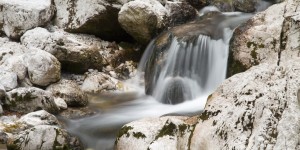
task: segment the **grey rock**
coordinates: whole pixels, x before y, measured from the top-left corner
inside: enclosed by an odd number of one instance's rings
[[[43,109],[53,114],[58,113],[58,108],[54,102],[54,101],[53,97],[51,93],[34,87],[30,87],[28,88],[18,88],[11,91],[7,92],[7,97],[3,105],[6,110],[22,113],[28,113],[39,110]]]
[[[88,104],[88,100],[87,96],[74,81],[62,79],[60,82],[50,85],[46,90],[52,93],[55,97],[59,97],[63,99],[64,99],[68,106],[85,106]]]
[[[53,4],[51,0],[30,0],[32,1],[24,0],[1,0],[0,3],[0,30],[4,31],[7,36],[14,39],[19,39],[24,32],[35,27],[44,25],[48,23],[52,18],[55,12],[55,9]]]

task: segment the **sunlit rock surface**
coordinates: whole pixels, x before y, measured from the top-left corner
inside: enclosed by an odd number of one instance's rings
[[[36,50],[25,54],[25,60],[28,71],[29,78],[31,82],[32,83],[36,85],[42,86],[46,86],[52,83],[59,81],[61,76],[61,65],[59,61],[51,54],[47,52],[40,50]]]
[[[141,43],[146,44],[153,38],[153,36],[163,29],[165,28],[168,23],[168,17],[169,15],[167,9],[163,7],[163,5],[156,0],[136,0],[125,4],[121,9],[118,16],[118,19],[122,27],[128,33],[136,40]]]
[[[228,71],[228,76],[244,71],[249,68],[264,62],[275,63],[279,64],[283,61],[289,60],[294,57],[298,57],[297,48],[300,44],[296,39],[299,37],[299,14],[298,1],[289,0],[288,1],[278,4],[272,6],[265,11],[257,14],[251,19],[246,23],[237,28],[234,33],[230,47],[230,53]]]
[[[160,118],[148,118],[136,121],[125,125],[121,128],[117,138],[115,148],[118,150],[133,149],[131,150],[149,149],[153,149],[153,150],[162,148],[170,150],[173,149],[187,149],[189,146],[189,138],[192,132],[194,127],[193,125],[197,119],[190,119],[187,117],[162,117]]]
[[[82,146],[78,140],[78,139],[71,137],[65,130],[58,127],[46,125],[38,125],[27,130],[23,131],[18,134],[11,137],[8,140],[7,148],[10,149],[19,149],[26,150],[41,149],[45,150],[62,149],[82,149]]]
[[[1,0],[0,3],[0,30],[2,29],[8,37],[15,39],[19,39],[25,31],[26,31],[35,27],[40,26],[46,25],[51,20],[55,13],[55,8],[52,0]]]

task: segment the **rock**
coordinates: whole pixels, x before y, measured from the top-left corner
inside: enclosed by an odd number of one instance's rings
[[[266,11],[259,13],[252,18],[244,24],[237,28],[234,33],[230,45],[230,52],[228,70],[228,76],[244,71],[251,67],[265,62],[274,63],[274,62],[280,64],[281,61],[285,61],[297,56],[296,47],[300,45],[299,41],[294,41],[295,37],[299,37],[297,28],[299,27],[297,18],[299,10],[295,5],[293,1],[289,1],[269,7]],[[288,11],[285,7],[289,7]]]
[[[96,114],[97,114],[97,110],[92,109],[89,107],[82,107],[78,108],[70,107],[69,108],[61,112],[59,115],[65,118],[70,119],[78,119],[92,116]]]
[[[176,25],[185,23],[194,19],[197,17],[197,10],[187,3],[185,2],[173,2],[167,1],[165,5],[165,8],[169,11],[170,19],[170,24],[172,25]]]
[[[26,150],[41,149],[45,150],[62,149],[83,149],[83,148],[79,140],[75,138],[72,138],[65,130],[55,126],[45,125],[39,125],[21,132],[8,139],[7,149],[21,149]]]
[[[52,0],[30,0],[32,1],[24,0],[1,0],[0,3],[0,30],[2,29],[8,37],[12,38],[13,39],[19,39],[24,32],[29,29],[31,29],[38,26],[42,26],[48,23],[52,18],[55,12],[55,9]]]
[[[5,70],[11,72],[16,73],[18,80],[20,81],[24,80],[27,76],[27,68],[25,64],[24,57],[24,55],[13,55],[4,60],[3,62],[0,66],[0,70]]]
[[[245,12],[249,13],[257,11],[256,10],[256,6],[259,4],[257,3],[261,0],[234,0],[226,1],[214,0],[210,0],[209,3],[209,4],[218,7],[220,11],[225,12],[231,12],[236,11]]]
[[[119,13],[118,19],[123,29],[128,33],[137,41],[143,44],[147,44],[152,38],[154,36],[166,27],[168,23],[168,12],[158,1],[154,0],[134,0],[124,5],[121,9]]]
[[[186,0],[190,5],[199,10],[200,9],[208,5],[209,3],[209,1],[205,0]]]
[[[125,63],[121,63],[118,67],[115,68],[115,72],[118,79],[122,79],[124,80],[132,78],[137,74],[137,63],[136,63],[132,61],[125,61]]]
[[[209,97],[203,113],[193,118],[183,119],[186,125],[188,120],[194,120],[188,124],[190,128],[186,128],[190,133],[181,134],[180,127],[170,119],[175,124],[173,128],[168,127],[171,123],[167,124],[168,129],[174,129],[171,137],[167,136],[153,140],[160,135],[164,121],[157,119],[152,119],[149,121],[137,121],[127,124],[120,130],[116,145],[117,149],[126,149],[128,145],[134,149],[141,147],[144,149],[156,149],[160,147],[164,147],[172,149],[192,149],[190,150],[203,149],[211,150],[220,149],[248,149],[252,150],[259,149],[300,149],[298,141],[300,125],[300,106],[298,102],[298,90],[300,86],[300,58],[293,58],[292,60],[284,62],[279,66],[275,64],[262,63],[242,73],[235,75],[224,81],[220,87]],[[133,136],[138,135],[143,138],[138,138]],[[189,141],[188,144],[181,141]]]
[[[67,104],[64,99],[63,99],[59,97],[58,98],[54,98],[54,101],[55,103],[59,108],[64,110],[68,108],[67,105]]]
[[[59,82],[51,85],[46,89],[46,90],[52,93],[55,97],[59,97],[63,99],[67,104],[69,106],[76,106],[74,107],[81,106],[85,106],[88,104],[88,100],[87,96],[74,81],[68,80],[64,80],[64,79]]]
[[[28,73],[30,81],[34,84],[40,86],[46,86],[52,83],[56,82],[60,80],[61,70],[60,62],[52,55],[49,53],[41,50],[37,50],[26,54],[25,58],[26,66],[28,69]]]
[[[84,92],[91,93],[98,93],[108,91],[114,91],[116,90],[116,86],[118,82],[118,80],[109,76],[109,75],[99,72],[98,74],[97,72],[95,73],[88,74],[83,83],[81,87],[81,88]]]
[[[193,123],[195,122],[187,121],[187,117],[163,117],[159,118],[148,118],[132,122],[123,126],[120,130],[118,136],[116,140],[116,144],[115,146],[116,150],[127,149],[137,150],[142,149],[159,149],[163,147],[165,149],[186,149],[189,143],[189,137],[194,128]]]
[[[38,111],[29,113],[21,117],[17,122],[24,124],[25,124],[27,129],[35,126],[42,125],[59,125],[59,123],[56,117],[53,115],[44,110],[40,110]]]
[[[1,101],[1,100],[5,98],[6,94],[6,91],[3,85],[0,84],[0,103]]]
[[[266,149],[299,149],[298,139],[293,137],[299,137],[300,119],[300,111],[297,96],[297,90],[300,85],[299,78],[300,78],[298,69],[300,66],[296,63],[300,59],[295,59],[278,66],[275,64],[268,64],[264,63],[252,68],[245,72],[236,75],[225,81],[211,97],[206,104],[205,112],[200,116],[201,120],[195,129],[191,142],[191,149],[203,148],[214,149],[218,149],[222,148],[229,149],[257,149],[261,148]],[[241,78],[246,80],[240,80]],[[217,142],[220,144],[215,144]]]
[[[64,29],[69,32],[79,33],[83,33],[95,35],[102,39],[109,40],[116,40],[118,41],[126,39],[130,39],[128,35],[120,26],[118,22],[118,13],[122,5],[129,0],[113,0],[115,1],[107,0],[93,0],[89,1],[81,0],[68,1],[60,0],[54,0],[57,10],[55,21],[54,21],[57,26]]]
[[[18,86],[17,75],[16,73],[3,70],[0,70],[0,85],[4,86],[5,90],[8,91],[9,91],[17,87]]]
[[[9,135],[13,133],[20,132],[23,128],[24,130],[24,125],[16,122],[18,121],[16,120],[20,119],[15,115],[11,115],[13,116],[1,116],[0,119],[0,133],[2,133],[2,132],[8,135]]]
[[[52,114],[58,113],[58,108],[54,102],[54,101],[53,97],[51,93],[34,87],[30,87],[28,88],[18,88],[11,91],[7,92],[7,97],[5,101],[4,102],[4,109],[7,110],[22,113],[28,113],[39,110],[46,110],[47,112],[54,113]]]
[[[11,58],[12,56],[16,56],[24,54],[24,53],[29,50],[24,46],[23,46],[16,42],[13,42],[9,41],[9,39],[5,37],[4,38],[0,37],[0,45],[1,43],[0,52],[0,65],[2,65],[6,60],[7,59]]]
[[[102,56],[100,52],[104,49],[104,45],[108,45],[108,42],[103,41],[90,35],[72,34],[60,30],[56,30],[50,33],[49,31],[43,28],[36,28],[28,31],[21,37],[22,44],[29,48],[38,48],[47,51],[53,55],[61,62],[63,71],[64,70],[78,73],[82,73],[90,69],[96,69],[101,70],[103,65],[103,61]]]

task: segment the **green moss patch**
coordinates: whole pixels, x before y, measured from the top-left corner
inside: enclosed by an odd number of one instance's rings
[[[155,141],[156,140],[161,137],[168,135],[170,136],[174,136],[176,131],[177,131],[176,125],[174,123],[167,121],[165,125],[163,127],[159,132],[159,134],[155,137]]]
[[[133,136],[138,139],[142,138],[142,139],[146,138],[145,134],[144,134],[140,132],[133,132]]]

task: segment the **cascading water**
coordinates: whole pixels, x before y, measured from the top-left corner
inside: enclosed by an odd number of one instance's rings
[[[155,76],[157,76],[157,81],[152,81],[156,83],[154,87],[153,94],[154,98],[164,103],[173,104],[181,103],[186,100],[191,100],[211,92],[218,85],[225,79],[226,73],[226,69],[228,54],[228,46],[227,39],[223,39],[215,40],[208,36],[204,35],[200,35],[191,41],[182,41],[176,38],[173,39],[167,51],[167,57],[165,61],[162,69],[155,69]]]
[[[119,128],[126,123],[145,117],[157,117],[168,114],[187,115],[199,114],[203,109],[205,105],[207,96],[225,79],[228,53],[228,44],[232,34],[233,29],[242,22],[248,19],[251,16],[239,13],[224,14],[218,13],[215,18],[209,16],[201,20],[177,27],[169,32],[152,41],[149,45],[140,63],[140,70],[145,72],[145,76],[146,91],[153,96],[148,96],[144,94],[137,94],[133,100],[124,102],[126,95],[133,96],[126,93],[112,95],[114,98],[118,97],[123,102],[101,110],[101,113],[86,118],[74,120],[67,120],[66,123],[69,131],[80,138],[86,145],[86,147],[100,150],[109,149],[113,149],[115,136]],[[96,101],[100,101],[102,97],[97,97]],[[143,76],[142,71],[139,76]],[[134,87],[139,87],[137,83]],[[140,88],[145,89],[144,85]],[[168,105],[170,104],[178,104],[176,105]]]

